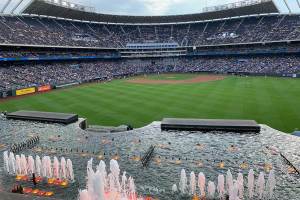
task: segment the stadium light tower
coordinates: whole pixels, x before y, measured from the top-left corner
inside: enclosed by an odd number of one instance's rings
[[[8,6],[11,2],[13,0],[7,0],[7,1],[1,10],[1,13],[5,13],[4,12]]]
[[[20,5],[23,1],[24,0],[20,0],[11,11],[10,13],[13,14],[14,12]]]

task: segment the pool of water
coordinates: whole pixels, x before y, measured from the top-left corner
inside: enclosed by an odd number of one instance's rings
[[[165,132],[160,130],[160,122],[155,122],[143,128],[121,133],[103,133],[87,132],[80,129],[77,123],[69,125],[52,124],[7,120],[0,117],[0,145],[1,155],[0,164],[1,168],[0,175],[0,190],[9,191],[15,182],[14,177],[7,175],[3,169],[2,152],[7,149],[10,144],[20,142],[34,135],[39,135],[40,143],[33,149],[25,150],[21,152],[27,156],[31,155],[64,157],[72,160],[76,181],[64,189],[48,185],[38,186],[55,192],[54,197],[62,199],[78,199],[78,190],[86,188],[86,169],[87,161],[93,157],[95,166],[103,158],[108,165],[110,158],[118,158],[121,171],[126,171],[128,175],[134,177],[137,189],[139,195],[149,196],[164,200],[175,200],[184,198],[172,193],[172,185],[179,182],[181,169],[185,169],[188,175],[192,170],[197,174],[203,171],[207,180],[216,181],[219,174],[225,174],[229,168],[235,179],[239,171],[246,177],[250,168],[255,170],[256,179],[260,171],[264,171],[266,165],[271,166],[275,171],[277,181],[274,199],[287,199],[294,200],[299,199],[300,189],[299,175],[288,174],[288,167],[279,155],[272,155],[266,150],[265,146],[274,146],[287,156],[296,166],[300,166],[300,138],[282,133],[262,124],[261,134],[243,134],[212,132],[208,133],[194,132]],[[156,146],[154,157],[147,168],[143,168],[138,158],[142,156],[152,144]],[[249,165],[249,169],[241,169],[240,165],[244,161]],[[224,161],[224,168],[219,167],[220,161]],[[229,148],[234,144],[235,150]]]

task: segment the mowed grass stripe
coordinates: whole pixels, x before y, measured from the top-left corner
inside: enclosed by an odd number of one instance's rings
[[[53,92],[6,101],[0,103],[0,110],[16,111],[20,109],[78,113],[81,117],[86,117],[90,123],[105,125],[131,124],[137,127],[143,126],[155,120],[160,120],[164,117],[222,118],[227,119],[255,119],[260,123],[264,123],[282,131],[291,132],[296,128],[300,128],[300,79],[252,77],[236,77],[228,76],[225,80],[208,82],[204,83],[172,85],[148,85],[128,83],[124,80],[116,80],[109,83],[95,84],[89,84],[67,89],[53,91]],[[185,78],[191,78],[195,76],[187,74],[181,75],[172,74],[170,75],[163,75],[162,80],[169,76],[175,77],[174,80],[181,80]],[[161,76],[152,76],[153,79],[159,80]]]

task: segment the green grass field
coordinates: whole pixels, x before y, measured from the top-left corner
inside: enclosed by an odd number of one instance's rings
[[[124,80],[116,80],[109,83],[91,84],[84,85],[77,87],[54,91],[47,93],[29,96],[22,98],[11,99],[0,103],[0,110],[15,111],[20,109],[46,111],[78,113],[82,117],[87,117],[90,124],[112,125],[131,124],[135,127],[140,127],[156,120],[160,120],[165,117],[206,118],[235,119],[254,119],[261,123],[269,125],[277,129],[287,132],[291,132],[300,127],[300,79],[276,78],[254,77],[228,77],[223,80],[204,83],[168,85],[148,85],[128,83]],[[169,75],[151,76],[150,79],[166,79],[166,77],[175,77],[174,79],[180,80],[193,77],[195,75],[181,74],[167,74]]]

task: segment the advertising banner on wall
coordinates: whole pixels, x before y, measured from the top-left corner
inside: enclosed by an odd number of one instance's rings
[[[50,85],[43,85],[45,86],[41,86],[37,88],[38,90],[38,92],[43,92],[50,91],[52,89]]]
[[[36,88],[34,87],[30,87],[32,88],[28,88],[17,90],[16,91],[16,96],[26,95],[27,94],[31,94],[36,92]]]

